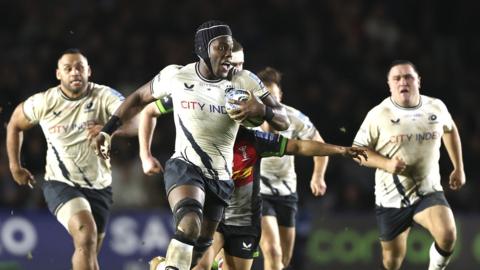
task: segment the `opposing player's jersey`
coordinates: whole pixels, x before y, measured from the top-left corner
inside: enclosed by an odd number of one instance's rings
[[[231,170],[233,155],[233,146],[239,125],[229,117],[225,109],[225,91],[231,88],[242,89],[250,91],[262,100],[269,94],[259,79],[251,72],[244,70],[233,75],[231,80],[224,79],[210,80],[203,77],[198,70],[198,63],[193,63],[185,66],[171,65],[163,69],[152,81],[151,85],[152,95],[159,100],[171,94],[173,105],[176,133],[175,152],[172,157],[182,159],[198,167],[204,175],[212,179],[225,180],[231,179]]]
[[[233,178],[235,185],[235,189],[229,204],[225,211],[223,223],[227,225],[240,226],[250,226],[255,223],[254,219],[260,219],[261,203],[259,190],[260,186],[260,162],[262,157],[283,156],[285,152],[286,146],[288,140],[281,135],[249,130],[241,127],[237,135],[234,146]]]
[[[261,178],[262,176],[261,191],[262,194],[279,196],[286,196],[296,193],[296,188],[297,176],[295,171],[294,162],[294,156],[285,156],[281,157],[272,157],[262,159],[261,168]],[[313,139],[317,131],[317,130],[308,117],[298,110],[289,106],[284,105],[287,111],[287,115],[291,123],[288,129],[280,132],[281,135],[289,139],[298,139],[309,140]]]
[[[104,125],[124,100],[123,96],[118,92],[106,86],[89,83],[86,95],[78,99],[69,99],[58,86],[36,94],[27,99],[23,105],[24,114],[31,123],[40,125],[45,136],[48,146],[47,150],[45,180],[57,180],[73,186],[95,189],[99,189],[109,186],[112,180],[109,161],[97,157],[87,138],[87,128],[96,124]]]
[[[444,133],[452,130],[454,123],[445,105],[441,100],[421,95],[420,104],[413,108],[400,107],[388,98],[369,111],[354,140],[354,145],[369,147],[387,158],[400,157],[408,164],[405,172],[400,175],[392,174],[380,169],[376,169],[375,180],[375,188],[376,202],[377,206],[399,208],[411,205],[422,195],[443,190],[440,181],[439,163],[441,140]]]

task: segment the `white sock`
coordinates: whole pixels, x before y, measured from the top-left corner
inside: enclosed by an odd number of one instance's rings
[[[193,246],[186,244],[175,239],[172,239],[167,249],[166,257],[166,261],[165,266],[172,266],[178,268],[178,270],[190,270],[192,258]]]
[[[429,253],[430,257],[430,261],[428,270],[444,270],[448,264],[450,260],[450,255],[446,256],[441,255],[437,249],[435,243],[435,242],[431,245]]]

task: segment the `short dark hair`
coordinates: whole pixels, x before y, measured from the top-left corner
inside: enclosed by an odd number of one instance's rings
[[[58,59],[60,60],[64,55],[69,54],[78,54],[82,55],[85,59],[87,59],[85,55],[84,55],[80,49],[76,48],[69,48],[65,50],[60,54],[60,55]]]
[[[387,78],[392,68],[399,65],[410,65],[418,75],[419,73],[417,67],[411,61],[403,59],[399,59],[392,61],[392,62],[389,67],[387,71]]]
[[[233,45],[232,52],[236,52],[244,50],[243,49],[243,47],[240,42],[238,42],[234,37],[233,39]]]
[[[279,71],[272,67],[267,67],[257,73],[258,78],[265,84],[268,85],[270,85],[274,83],[278,85],[280,87],[281,83],[282,75]]]

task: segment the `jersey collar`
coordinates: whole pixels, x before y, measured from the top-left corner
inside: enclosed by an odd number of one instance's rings
[[[91,82],[89,82],[86,90],[84,94],[76,98],[71,98],[67,96],[61,88],[59,84],[58,89],[58,90],[63,98],[69,101],[75,101],[80,100],[89,95],[91,91],[93,88],[93,86]]]
[[[195,70],[198,77],[203,81],[210,83],[217,83],[223,80],[222,78],[213,80],[210,80],[201,75],[200,71],[199,70],[199,64],[201,63],[197,62],[195,64]]]
[[[422,105],[422,96],[419,97],[419,101],[418,105],[411,107],[405,107],[398,104],[391,98],[393,97],[389,97],[390,100],[393,105],[398,108],[404,110],[414,110],[420,108]]]

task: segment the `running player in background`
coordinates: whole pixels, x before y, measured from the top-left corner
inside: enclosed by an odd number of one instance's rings
[[[261,189],[263,209],[262,214],[262,235],[260,244],[264,260],[264,270],[280,270],[288,267],[292,257],[295,239],[295,218],[297,210],[298,195],[296,191],[297,177],[295,172],[293,156],[263,158],[261,172]],[[289,139],[313,140],[324,143],[319,133],[308,117],[296,109],[284,104],[287,110],[287,115],[292,125],[286,130],[279,133]],[[310,183],[313,196],[323,196],[327,187],[324,179],[328,157],[314,157],[314,168]],[[258,73],[259,77],[273,96],[280,102],[282,101],[281,74],[274,68],[268,67]],[[266,131],[272,130],[267,122],[261,128]]]
[[[169,203],[175,219],[175,235],[168,245],[164,269],[186,270],[191,268],[212,243],[214,233],[234,188],[231,178],[231,166],[233,158],[233,143],[240,124],[233,120],[239,121],[251,117],[262,117],[276,129],[281,130],[288,128],[289,124],[284,107],[272,97],[253,73],[246,71],[232,72],[231,63],[233,42],[230,26],[218,21],[208,21],[199,27],[195,35],[195,51],[199,57],[199,62],[189,64],[185,66],[171,65],[165,68],[149,82],[131,94],[115,113],[96,138],[96,145],[100,156],[107,158],[109,154],[109,135],[125,121],[135,115],[148,103],[171,95],[173,103],[176,132],[175,154],[166,162],[164,179]],[[240,108],[228,116],[224,110],[225,100],[225,91],[232,88],[245,89],[253,93],[254,97],[244,102],[235,102]]]
[[[244,58],[244,50],[242,45],[235,39],[233,39],[232,57],[231,62],[232,67],[239,71],[243,70],[243,66],[245,61]]]
[[[98,158],[91,147],[89,136],[94,131],[96,126],[105,124],[124,100],[122,95],[110,87],[89,82],[91,71],[86,57],[77,49],[68,49],[60,56],[56,73],[59,85],[29,97],[26,101],[18,105],[12,115],[7,127],[7,147],[10,170],[15,181],[20,185],[29,185],[33,187],[35,180],[30,172],[22,166],[20,159],[23,140],[23,132],[40,123],[48,145],[44,180],[39,182],[49,209],[72,236],[75,250],[72,259],[72,265],[75,270],[87,270],[99,269],[97,257],[103,240],[112,200],[110,161]],[[137,130],[129,130],[133,135]],[[120,128],[116,134],[121,133]]]
[[[225,251],[223,255],[225,269],[248,270],[252,267],[254,255],[257,251],[261,233],[261,207],[260,186],[260,162],[263,157],[274,156],[292,155],[319,156],[340,154],[348,157],[361,160],[359,156],[366,158],[364,149],[337,146],[309,140],[289,140],[281,135],[250,130],[241,127],[238,132],[233,149],[234,153],[233,166],[233,179],[235,183],[235,189],[227,207],[223,219],[220,223],[214,236],[213,244],[194,268],[194,270],[210,270],[215,257],[223,247]],[[150,104],[145,107],[140,116],[139,134],[140,150],[144,173],[151,175],[159,173],[162,169],[160,163],[151,153],[150,148],[157,117],[161,115],[172,111],[170,99],[162,99]]]
[[[375,181],[376,215],[379,228],[383,259],[382,269],[396,270],[400,268],[406,253],[408,234],[414,221],[429,231],[435,240],[430,249],[430,259],[429,270],[445,269],[453,251],[456,239],[456,227],[453,214],[443,192],[439,167],[440,148],[442,139],[454,168],[450,176],[449,185],[452,190],[459,190],[465,183],[460,136],[456,126],[444,103],[440,100],[420,94],[420,78],[416,68],[410,61],[400,60],[392,63],[387,75],[391,96],[369,111],[354,140],[354,145],[368,148],[368,161],[363,161],[361,165],[376,168]]]

